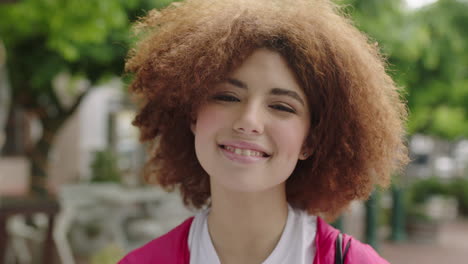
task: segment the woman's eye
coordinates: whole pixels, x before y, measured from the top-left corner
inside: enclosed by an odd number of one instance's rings
[[[279,104],[274,104],[276,105],[271,105],[270,107],[276,110],[292,113],[296,113],[297,112],[293,109],[289,107]]]
[[[230,95],[216,95],[212,98],[215,100],[223,101],[228,102],[239,102],[240,100],[234,96]]]

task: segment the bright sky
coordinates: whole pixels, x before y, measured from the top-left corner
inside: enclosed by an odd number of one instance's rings
[[[408,7],[414,9],[422,7],[422,6],[436,2],[438,0],[406,0]]]

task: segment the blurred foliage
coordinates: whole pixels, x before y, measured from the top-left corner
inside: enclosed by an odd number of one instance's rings
[[[422,205],[432,196],[438,195],[439,196],[453,197],[457,200],[460,213],[468,217],[468,178],[464,177],[447,180],[442,179],[439,177],[431,177],[426,179],[422,179],[414,182],[406,191],[405,201],[409,216],[421,216],[422,212]]]
[[[468,8],[468,2],[460,0],[440,0],[435,3],[416,10],[411,10],[405,7],[403,0],[346,0],[340,1],[351,5],[346,9],[354,19],[358,27],[374,38],[379,44],[387,58],[390,66],[390,71],[397,83],[405,88],[403,96],[407,99],[410,112],[408,127],[410,134],[417,133],[429,134],[448,139],[468,136]]]
[[[442,195],[446,196],[451,195],[451,185],[443,181],[438,177],[430,177],[430,178],[419,180],[413,183],[409,189],[408,196],[411,201],[418,204],[426,202],[431,196],[436,195]]]
[[[118,167],[118,162],[117,158],[111,150],[104,150],[102,151],[96,151],[94,154],[94,158],[91,165],[92,178],[91,179],[92,182],[120,182],[121,179],[120,174]]]
[[[0,36],[3,40],[7,50],[8,58],[8,64],[14,94],[26,92],[32,97],[38,95],[46,98],[52,87],[51,81],[58,74],[65,71],[76,75],[83,76],[92,81],[93,83],[111,75],[122,75],[124,60],[131,40],[129,30],[132,21],[145,14],[146,10],[156,7],[166,6],[170,1],[166,0],[91,0],[87,1],[73,0],[64,1],[58,0],[23,0],[16,3],[0,5]],[[44,99],[43,104],[53,100]],[[41,101],[36,103],[41,106]]]
[[[442,182],[441,178],[435,177],[431,177],[431,178],[419,180],[415,182],[406,190],[405,205],[406,210],[406,214],[408,221],[413,222],[432,222],[435,220],[427,214],[426,204],[431,197],[435,195],[439,195],[446,196],[450,195],[450,186],[446,183]]]

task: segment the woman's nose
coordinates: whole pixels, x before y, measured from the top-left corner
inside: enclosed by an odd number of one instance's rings
[[[233,125],[233,129],[237,132],[250,135],[262,134],[264,130],[264,122],[261,111],[260,107],[251,105],[247,106],[240,110],[239,114],[235,121]]]

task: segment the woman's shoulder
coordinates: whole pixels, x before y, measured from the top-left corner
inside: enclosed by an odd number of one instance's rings
[[[355,263],[366,264],[388,264],[390,263],[383,258],[375,251],[373,247],[356,239],[349,235],[344,234],[343,239],[343,244],[345,245],[349,242],[349,249],[345,257],[346,262],[351,264]]]
[[[349,264],[353,264],[357,263],[362,264],[390,264],[386,260],[381,257],[371,246],[362,242],[347,234],[343,234],[343,240],[342,247],[344,252],[347,244],[349,243],[349,248],[345,257],[345,263]],[[331,226],[319,217],[317,219],[316,256],[322,260],[320,263],[335,263],[334,261],[336,249],[335,244],[337,238],[340,231]]]
[[[191,217],[164,235],[151,241],[145,245],[132,251],[123,258],[118,264],[155,263],[188,263],[189,255],[187,240],[188,234],[194,217]]]

